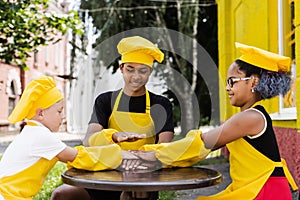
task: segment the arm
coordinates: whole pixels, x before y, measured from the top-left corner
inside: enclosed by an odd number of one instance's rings
[[[99,124],[95,123],[90,123],[88,126],[88,128],[84,139],[83,140],[83,145],[85,146],[89,146],[89,142],[88,144],[89,139],[94,133],[99,132],[102,130],[103,130],[103,126]]]
[[[174,137],[174,133],[170,131],[166,131],[159,134],[158,144],[159,143],[167,143],[172,141]]]
[[[121,164],[122,160],[122,153],[120,147],[115,144],[110,145],[93,147],[78,146],[74,148],[68,146],[56,156],[59,160],[68,164],[68,168],[74,167],[75,168],[93,171],[103,170],[110,169],[115,169]]]
[[[92,110],[91,116],[85,136],[83,140],[83,145],[88,146],[89,146],[89,140],[92,135],[101,131],[105,128],[107,128],[108,122],[109,117],[111,113],[110,102],[111,104],[111,92],[106,92],[108,93],[103,93],[98,96],[95,100],[93,107],[93,112]]]
[[[172,141],[174,136],[174,132],[173,111],[173,107],[170,101],[166,97],[160,96],[154,96],[153,98],[154,104],[157,104],[161,106],[154,106],[151,111],[151,115],[153,119],[155,125],[158,138],[157,144],[158,143],[167,143]]]
[[[72,162],[76,157],[78,153],[79,152],[75,149],[68,146],[56,156],[60,161],[65,163],[70,162]]]
[[[158,160],[162,163],[164,167],[182,167],[191,166],[196,163],[204,159],[208,154],[210,150],[205,148],[203,141],[201,140],[201,136],[202,132],[199,130],[192,130],[187,133],[185,138],[175,141],[169,143],[153,144],[145,145],[140,148],[140,150],[149,151],[156,151],[155,155]]]
[[[265,126],[264,117],[258,112],[254,110],[248,110],[236,114],[229,119],[220,126],[201,135],[206,147],[210,149],[214,149],[219,148],[233,141],[246,136],[253,136],[261,132]]]

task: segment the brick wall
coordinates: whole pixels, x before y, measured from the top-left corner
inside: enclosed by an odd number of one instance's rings
[[[285,159],[287,163],[289,169],[298,187],[300,187],[300,133],[296,131],[298,129],[288,128],[274,127],[274,129],[279,147],[281,157]]]
[[[12,65],[8,65],[0,62],[0,127],[0,132],[15,131],[19,128],[18,124],[9,126],[7,119],[9,115],[9,96],[7,92],[9,86],[10,87],[12,80],[17,83],[19,90],[16,102],[18,100],[25,86],[33,79],[38,77],[42,75],[46,75],[54,77],[58,88],[62,91],[65,97],[65,84],[67,82],[63,79],[58,77],[57,75],[65,75],[67,66],[66,64],[67,52],[66,45],[68,40],[67,36],[61,36],[57,35],[57,38],[62,38],[58,43],[51,45],[47,47],[40,47],[38,53],[36,54],[31,53],[31,57],[27,60],[26,64],[31,69],[23,72],[19,67]],[[66,124],[61,128],[61,132],[66,130]]]

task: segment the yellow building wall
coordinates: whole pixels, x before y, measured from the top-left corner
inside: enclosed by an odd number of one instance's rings
[[[225,88],[225,82],[227,70],[231,63],[241,55],[237,52],[233,43],[238,42],[257,47],[277,53],[278,49],[278,0],[272,0],[257,1],[249,0],[218,0],[218,17],[219,61],[219,71],[221,79],[222,79],[219,84],[220,88],[220,120],[225,121],[226,120],[235,113],[239,111],[238,109],[230,105]],[[279,111],[279,98],[276,97],[270,100],[264,100],[262,103],[265,107],[268,113],[274,113]],[[293,121],[275,121],[274,124],[282,127],[300,127],[300,122]],[[289,1],[285,0],[282,0],[284,9],[285,11],[283,21],[286,22],[289,17],[290,19],[289,6],[290,8]],[[295,5],[295,11],[297,15],[297,22],[299,27],[299,13],[300,9],[298,4],[300,0],[296,0]],[[291,26],[288,22],[283,24],[285,30],[290,31]],[[300,85],[300,70],[297,70],[297,85]],[[291,52],[288,48],[283,51],[284,55],[289,56]],[[297,47],[298,63],[300,63],[299,53],[300,55],[299,44]],[[299,28],[297,26],[298,44],[300,32]],[[297,101],[297,107],[300,108],[300,101]],[[300,99],[300,95],[297,91],[297,99]]]
[[[297,115],[297,119],[300,119],[300,66],[299,68],[300,60],[300,0],[296,0],[294,1],[295,11],[295,31],[296,55],[296,63],[299,63],[297,64],[296,79],[296,99]],[[297,125],[298,131],[300,128],[300,120],[297,120]]]

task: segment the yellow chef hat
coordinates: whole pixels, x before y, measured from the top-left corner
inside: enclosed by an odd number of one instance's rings
[[[268,70],[277,72],[280,71],[285,72],[290,71],[290,65],[291,59],[288,57],[283,56],[270,52],[260,49],[256,47],[250,46],[236,42],[235,44],[237,49],[241,52],[242,56],[238,58],[238,59],[258,67]]]
[[[56,84],[53,78],[47,76],[43,76],[30,82],[26,87],[22,95],[20,100],[8,118],[9,122],[13,124],[26,118],[30,119],[35,115],[37,108],[41,108],[45,109],[53,105],[62,99],[63,99],[63,95],[56,86]]]
[[[154,60],[158,61],[160,63],[164,60],[164,55],[157,46],[148,40],[139,36],[132,36],[134,37],[130,37],[124,38],[122,39],[117,46],[118,51],[121,55],[121,63],[131,62],[136,63],[144,64],[149,66],[152,67]]]

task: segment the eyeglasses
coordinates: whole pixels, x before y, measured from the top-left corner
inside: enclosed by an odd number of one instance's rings
[[[239,78],[231,77],[226,80],[227,85],[229,85],[231,89],[233,87],[234,83],[242,80],[248,80],[252,78],[253,77],[245,77]]]

